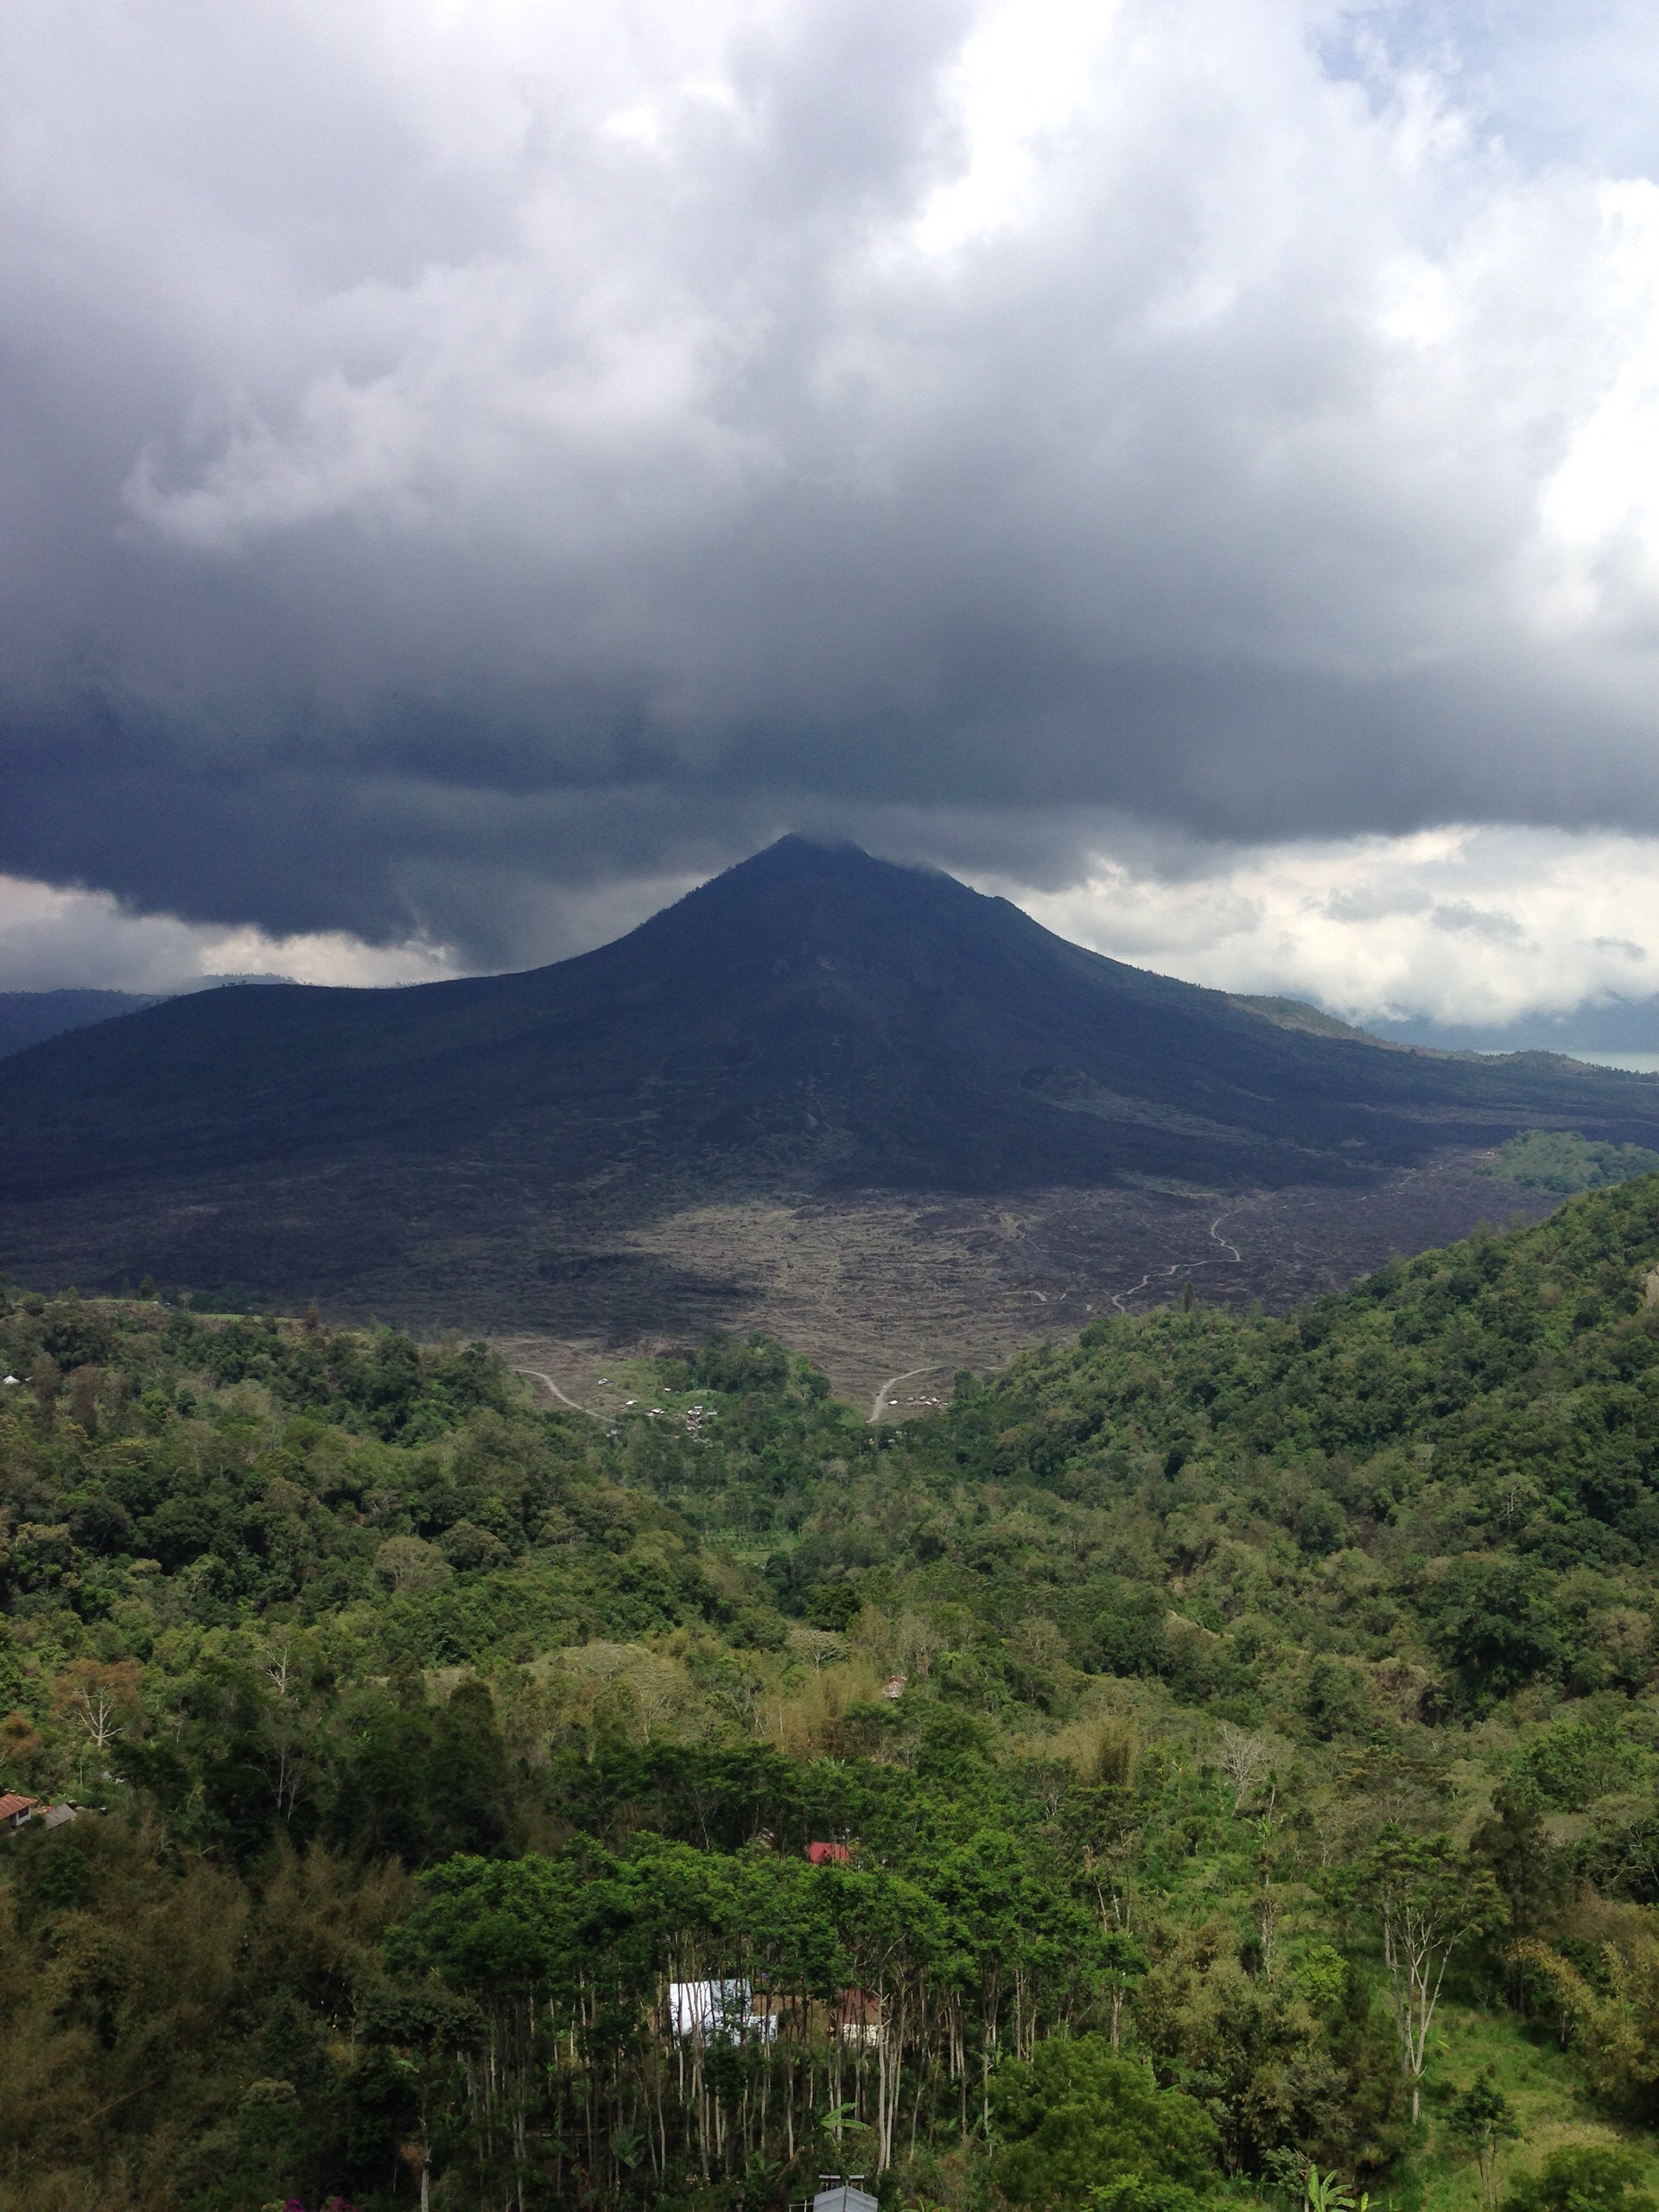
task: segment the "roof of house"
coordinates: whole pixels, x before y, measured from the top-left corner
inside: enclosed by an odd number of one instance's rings
[[[37,1802],[35,1798],[10,1792],[0,1796],[0,1821],[15,1820],[31,1813]]]
[[[830,1841],[810,1841],[806,1847],[806,1854],[810,1862],[815,1866],[849,1862],[851,1856],[850,1847],[843,1843]]]
[[[853,2184],[842,2183],[818,2190],[812,2201],[812,2212],[877,2212],[878,2201],[875,2196]]]

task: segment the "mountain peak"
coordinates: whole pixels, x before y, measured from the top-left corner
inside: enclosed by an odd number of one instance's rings
[[[735,888],[804,881],[853,887],[901,879],[922,879],[963,891],[966,887],[932,867],[878,857],[851,840],[791,831],[700,887],[704,892],[723,886]]]
[[[1002,930],[1018,913],[1003,901],[987,899],[940,870],[876,857],[849,841],[823,841],[792,832],[703,884],[591,959],[634,967],[641,961],[716,958],[728,964],[728,977],[754,977],[777,959],[817,954],[897,976],[918,958],[934,962],[944,944],[954,942],[962,958],[988,926]]]
[[[58,1280],[115,1281],[134,1255],[164,1280],[255,1284],[271,1295],[357,1294],[396,1311],[405,1249],[442,1255],[490,1250],[534,1311],[537,1245],[614,1236],[712,1201],[876,1190],[982,1193],[1154,1186],[1218,1192],[1362,1183],[1458,1147],[1495,1147],[1525,1125],[1577,1129],[1593,1140],[1659,1147],[1659,1089],[1641,1078],[1511,1062],[1495,1069],[1281,1026],[1217,993],[1148,975],[1065,943],[1018,910],[941,874],[798,834],[780,839],[611,944],[540,970],[392,991],[209,990],[56,1039],[0,1063],[0,1224],[10,1263]]]

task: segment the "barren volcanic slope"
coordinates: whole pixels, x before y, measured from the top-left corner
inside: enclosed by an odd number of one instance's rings
[[[1478,1064],[1287,1027],[1227,998],[1088,954],[946,877],[788,838],[602,950],[534,972],[385,992],[282,988],[206,992],[55,1039],[0,1064],[0,1262],[23,1277],[109,1287],[144,1272],[213,1294],[306,1300],[492,1331],[652,1334],[719,1320],[752,1301],[739,1235],[723,1267],[707,1224],[756,1207],[869,1209],[931,1195],[982,1210],[1040,1192],[1046,1219],[1084,1192],[1162,1203],[1216,1192],[1271,1210],[1275,1192],[1372,1193],[1530,1124],[1659,1144],[1659,1085],[1533,1055]]]

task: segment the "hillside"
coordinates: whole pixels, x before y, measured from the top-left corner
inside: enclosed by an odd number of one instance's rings
[[[540,1413],[486,1350],[125,1302],[12,1295],[0,1325],[0,1786],[107,1808],[0,1842],[0,2208],[122,2202],[207,2212],[345,2190],[366,2210],[416,2200],[423,2160],[438,2203],[783,2204],[828,2164],[882,2172],[883,2202],[1057,2212],[1096,2190],[1120,2212],[1276,2202],[1308,2155],[1395,2202],[1464,2212],[1517,2188],[1510,2212],[1642,2212],[1627,2189],[1656,2164],[1659,1725],[1659,1177],[1573,1200],[1541,1227],[1423,1255],[1283,1320],[1174,1304],[957,1383],[937,1413],[874,1427],[780,1346],[721,1338],[626,1371],[607,1419]],[[1389,1912],[1432,1902],[1452,1963],[1420,2076],[1401,2067],[1381,1933]],[[670,2035],[664,1980],[740,1983],[776,2031]],[[1499,2174],[1484,2200],[1473,2120],[1484,2096]]]
[[[170,997],[232,985],[284,985],[291,979],[263,974],[210,974],[185,980],[164,992],[143,993],[110,989],[67,988],[50,989],[0,991],[0,1058],[8,1057],[54,1037],[159,1005]]]
[[[1117,1193],[1099,1246],[1157,1244],[1153,1214],[1173,1197],[1353,1190],[1388,1196],[1437,1160],[1494,1147],[1522,1127],[1568,1129],[1616,1146],[1659,1141],[1659,1086],[1536,1055],[1480,1065],[1286,1027],[1227,998],[1089,954],[946,877],[791,838],[717,879],[611,946],[535,972],[380,992],[291,988],[205,992],[54,1039],[0,1064],[0,1247],[19,1274],[109,1290],[145,1276],[235,1302],[306,1303],[502,1333],[586,1323],[618,1338],[727,1319],[760,1262],[743,1240],[710,1249],[697,1210],[925,1197],[974,1205],[990,1225],[1020,1194]],[[985,1292],[957,1278],[957,1305],[983,1305]]]
[[[114,990],[67,988],[40,991],[0,991],[0,1057],[7,1057],[60,1034],[141,1010],[160,1002],[160,996]]]

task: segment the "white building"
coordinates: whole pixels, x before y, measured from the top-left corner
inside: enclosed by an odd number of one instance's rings
[[[742,1979],[670,1983],[669,1987],[670,2031],[677,2042],[753,2041],[770,2042],[775,2038],[778,2019],[770,2011],[756,2009],[750,1984]]]

